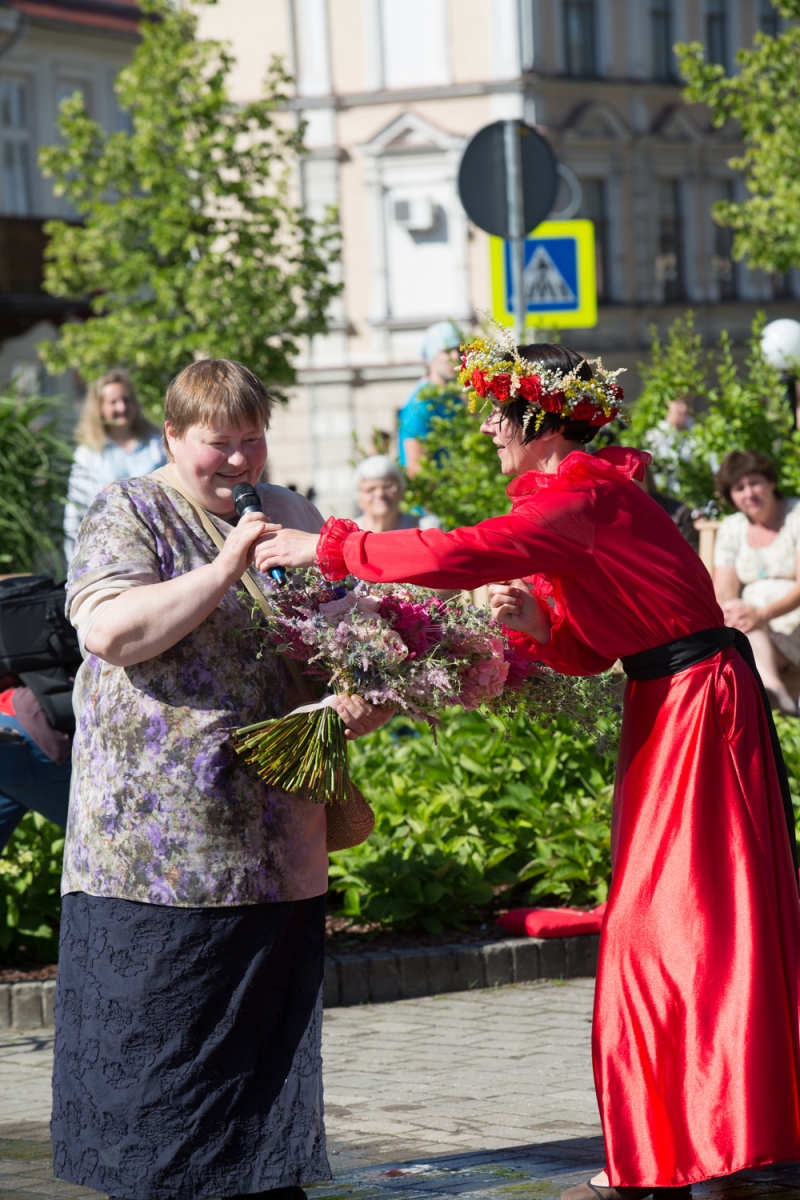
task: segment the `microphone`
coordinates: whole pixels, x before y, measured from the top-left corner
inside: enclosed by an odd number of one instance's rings
[[[246,481],[233,486],[232,497],[237,514],[240,518],[247,513],[255,512],[262,516],[264,515],[260,498],[254,486]],[[275,567],[269,570],[270,577],[280,586],[286,585],[287,580],[285,571],[279,567]]]

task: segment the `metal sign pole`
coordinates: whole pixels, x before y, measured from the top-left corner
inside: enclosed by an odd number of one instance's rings
[[[519,121],[507,119],[504,123],[504,149],[508,222],[511,249],[512,289],[515,325],[515,337],[517,344],[525,344],[526,306],[524,292],[524,240],[526,232],[524,228],[524,206]]]

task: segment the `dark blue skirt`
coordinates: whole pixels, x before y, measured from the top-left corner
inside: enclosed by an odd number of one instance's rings
[[[323,1120],[321,1076],[321,985],[324,971],[325,899],[220,908],[177,908],[78,894],[64,896],[56,999],[52,1132],[55,1174],[62,1179],[130,1200],[202,1200],[330,1179]]]

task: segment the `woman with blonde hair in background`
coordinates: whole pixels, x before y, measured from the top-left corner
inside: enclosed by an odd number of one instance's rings
[[[105,486],[117,480],[146,475],[167,462],[161,433],[142,413],[132,384],[126,372],[118,369],[104,374],[89,387],[76,430],[77,446],[70,474],[64,520],[64,550],[67,563],[72,559],[75,541],[82,519],[94,499]]]

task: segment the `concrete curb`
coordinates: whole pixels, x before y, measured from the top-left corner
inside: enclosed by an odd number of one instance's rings
[[[380,952],[326,957],[324,982],[324,1004],[326,1008],[384,1002],[547,979],[591,977],[596,973],[599,935],[584,935],[550,939],[518,938],[471,944],[456,944],[390,953]],[[0,984],[0,1030],[52,1029],[55,980]]]
[[[519,938],[472,944],[458,944],[404,951],[330,957],[326,961],[323,1004],[328,1008],[368,1003],[379,1003],[460,991],[548,979],[592,977],[596,974],[599,934],[549,939]]]

